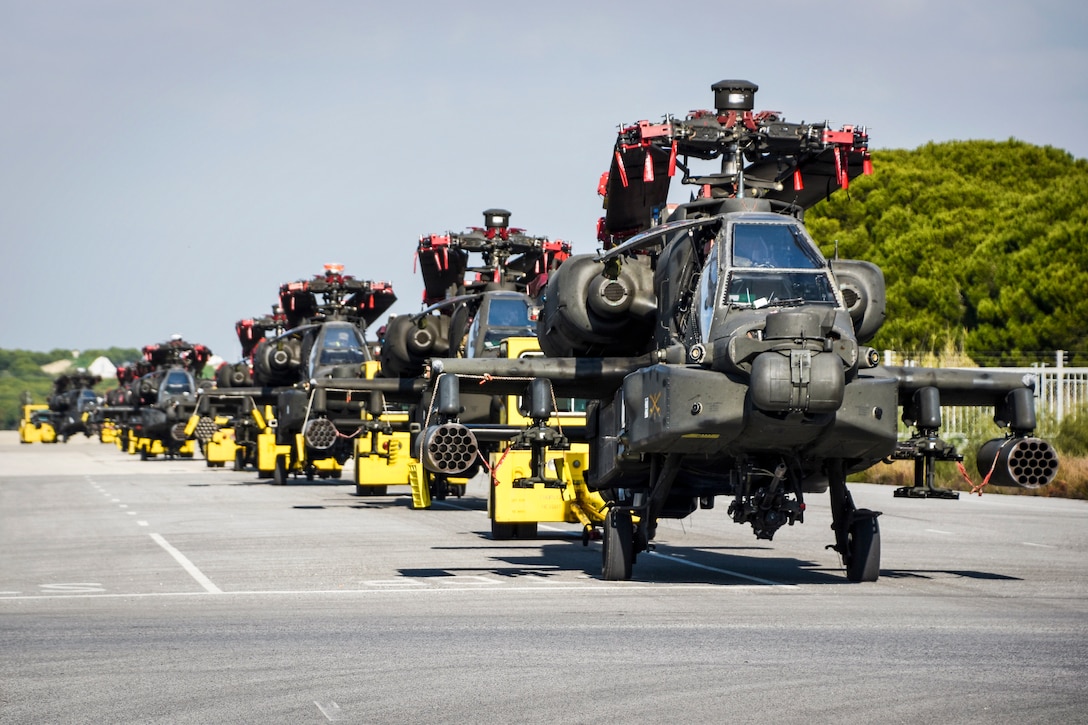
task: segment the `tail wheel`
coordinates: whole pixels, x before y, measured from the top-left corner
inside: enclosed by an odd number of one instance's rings
[[[631,512],[623,509],[611,508],[605,519],[602,553],[602,578],[609,581],[629,580],[632,575],[632,568],[634,560],[634,530]]]

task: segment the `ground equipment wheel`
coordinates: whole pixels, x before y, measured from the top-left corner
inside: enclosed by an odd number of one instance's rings
[[[286,456],[277,456],[275,462],[275,467],[273,472],[272,481],[275,485],[286,485],[288,473],[287,472],[287,460]]]

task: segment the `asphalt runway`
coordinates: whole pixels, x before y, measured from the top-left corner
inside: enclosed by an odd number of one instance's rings
[[[809,496],[805,524],[784,528],[768,543],[728,519],[724,503],[680,521],[661,522],[655,552],[639,555],[632,582],[601,581],[599,541],[584,547],[577,526],[547,523],[534,541],[491,541],[486,513],[486,481],[473,481],[465,497],[412,511],[407,486],[380,497],[358,497],[350,480],[272,486],[252,473],[207,468],[202,460],[141,460],[87,438],[56,445],[20,445],[14,432],[0,434],[0,723],[353,723],[558,722],[809,723],[815,722],[1088,723],[1088,502],[986,494],[953,501],[894,499],[890,487],[851,485],[857,505],[882,511],[882,575],[876,583],[849,584],[834,552],[826,496]]]

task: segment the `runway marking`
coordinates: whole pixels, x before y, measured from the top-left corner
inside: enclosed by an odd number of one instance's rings
[[[106,591],[100,583],[58,583],[54,584],[43,584],[38,587],[43,591],[49,593],[59,592],[72,593],[101,593]]]
[[[388,580],[373,580],[363,581],[362,583],[366,585],[383,587],[384,586],[401,586],[405,585],[418,586],[426,586],[426,583],[421,581],[405,578],[404,579]]]
[[[940,534],[945,535],[954,535],[954,533],[952,532],[934,529],[926,529],[925,531],[932,533]]]
[[[133,511],[126,511],[125,513],[128,515],[133,515],[133,516],[137,515],[137,512]]]
[[[139,526],[145,527],[149,526],[149,522],[142,520],[136,521]]]
[[[1029,546],[1041,548],[1054,549],[1059,548],[1052,545],[1041,544],[1032,542],[1022,542],[1024,546]]]
[[[189,560],[178,550],[171,545],[160,535],[156,533],[150,533],[150,537],[173,557],[208,593],[220,594],[223,592]]]
[[[325,703],[314,701],[314,703],[321,713],[330,721],[335,721],[341,719],[341,709],[339,705],[332,701]]]
[[[663,558],[700,569],[728,575],[772,587],[790,589],[799,589],[799,585],[784,584],[748,575],[733,571],[710,566],[678,557],[672,556],[655,551],[645,552],[652,556]]]
[[[474,575],[458,575],[447,579],[437,578],[434,579],[435,582],[441,584],[455,584],[478,585],[492,585],[503,584],[504,582],[490,577]]]
[[[585,595],[619,593],[626,594],[634,591],[687,590],[721,589],[720,585],[706,584],[649,584],[638,582],[623,582],[612,584],[598,582],[597,585],[587,584],[563,584],[554,587],[530,586],[505,586],[500,590],[505,593],[534,594],[542,592],[568,591],[581,593]],[[224,597],[278,596],[334,596],[357,595],[372,596],[397,595],[405,593],[398,588],[374,588],[370,589],[302,590],[242,590],[219,593]],[[208,592],[189,591],[185,592],[154,592],[59,594],[12,596],[0,595],[2,601],[87,598],[100,599],[161,598],[205,596]],[[413,595],[428,595],[439,596],[457,593],[482,592],[480,587],[448,587],[427,586],[412,590]],[[729,592],[740,591],[767,591],[766,585],[731,585],[726,588]],[[488,588],[487,592],[494,592],[499,588]],[[787,587],[795,585],[781,585],[775,588]]]

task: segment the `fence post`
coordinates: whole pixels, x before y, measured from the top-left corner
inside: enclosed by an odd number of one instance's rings
[[[1061,424],[1064,414],[1065,391],[1064,378],[1064,350],[1056,350],[1055,378],[1056,392],[1056,419],[1058,424]]]

